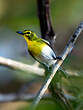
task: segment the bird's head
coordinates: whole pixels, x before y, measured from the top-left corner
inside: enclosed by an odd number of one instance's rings
[[[26,30],[22,31],[24,32],[20,31],[15,32],[21,35],[26,39],[24,40],[30,39],[28,40],[33,40],[37,38],[38,38],[37,35],[33,32],[29,30]]]

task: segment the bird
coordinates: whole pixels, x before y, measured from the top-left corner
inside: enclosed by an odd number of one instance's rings
[[[29,54],[37,61],[41,64],[48,68],[55,63],[56,63],[56,62],[58,59],[61,60],[61,56],[56,56],[56,54],[51,46],[51,45],[48,41],[37,36],[36,33],[30,30],[26,30],[22,31],[17,31],[15,32],[21,35],[22,35],[22,36],[25,40],[26,41]]]

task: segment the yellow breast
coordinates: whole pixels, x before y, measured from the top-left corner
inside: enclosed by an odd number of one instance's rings
[[[42,50],[45,45],[46,47],[46,44],[44,43],[39,42],[35,41],[31,41],[28,39],[26,40],[28,45],[28,50],[35,56],[39,56],[40,55]]]

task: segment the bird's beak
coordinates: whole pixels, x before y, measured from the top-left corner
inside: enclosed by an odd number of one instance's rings
[[[24,35],[24,33],[20,31],[17,31],[15,32],[21,35]]]

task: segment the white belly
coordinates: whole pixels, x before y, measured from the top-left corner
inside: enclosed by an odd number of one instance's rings
[[[57,57],[56,56],[54,52],[51,48],[51,46],[50,48],[47,44],[47,46],[43,47],[41,54],[42,55],[38,58],[39,62],[40,62],[48,66],[52,65],[52,64],[56,63],[57,60],[53,59]]]

